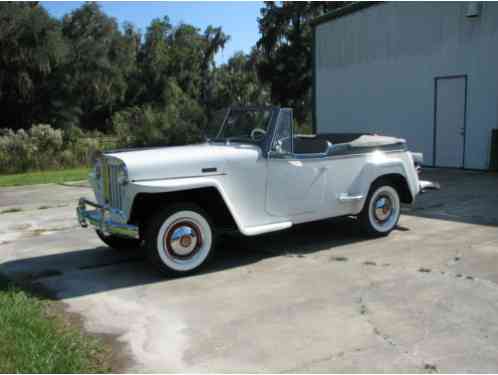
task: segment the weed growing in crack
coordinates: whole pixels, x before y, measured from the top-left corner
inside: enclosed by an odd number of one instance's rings
[[[436,365],[427,363],[424,365],[424,369],[430,372],[438,372],[437,367]]]

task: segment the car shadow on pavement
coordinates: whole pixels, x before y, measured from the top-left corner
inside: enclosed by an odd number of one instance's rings
[[[60,299],[71,298],[142,285],[167,282],[179,279],[168,278],[159,273],[145,258],[144,254],[138,248],[136,252],[121,253],[102,246],[71,251],[5,262],[2,266],[3,273],[23,286],[39,292],[51,299]],[[183,278],[188,278],[250,265],[262,260],[280,256],[293,257],[301,257],[324,250],[333,252],[344,246],[361,241],[376,240],[361,235],[358,224],[351,218],[343,218],[299,225],[284,231],[254,237],[232,236],[224,236],[219,240],[213,260],[197,273]]]

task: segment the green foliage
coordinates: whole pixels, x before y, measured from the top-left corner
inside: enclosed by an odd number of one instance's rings
[[[0,108],[2,108],[2,118],[0,118],[0,126],[8,124],[16,129],[38,121],[48,121],[46,110],[49,105],[49,82],[55,71],[63,62],[67,53],[67,47],[61,34],[59,22],[50,17],[45,10],[34,3],[19,3],[1,2],[0,7]]]
[[[312,58],[311,54],[312,40],[312,33],[310,21],[324,13],[333,9],[348,4],[343,2],[266,2],[264,7],[261,11],[261,16],[258,20],[261,37],[256,44],[262,57],[258,60],[257,67],[261,80],[271,86],[271,102],[294,108],[295,118],[300,122],[304,121],[306,116],[310,109],[310,90],[312,83]]]
[[[28,131],[21,129],[17,131],[9,129],[0,131],[0,173],[11,173],[24,172],[30,170],[36,170],[55,169],[79,166],[88,164],[93,153],[103,148],[104,144],[102,137],[99,133],[87,134],[76,128],[71,128],[64,131],[60,129],[55,129],[48,125],[41,124],[32,126]]]
[[[66,39],[70,50],[65,64],[58,74],[58,103],[61,109],[72,109],[72,113],[80,115],[71,122],[76,124],[80,122],[83,127],[91,129],[99,128],[104,131],[109,126],[106,120],[112,113],[115,107],[124,104],[128,86],[127,81],[134,68],[136,61],[136,45],[138,37],[133,29],[129,25],[124,35],[119,30],[116,20],[105,15],[96,3],[86,3],[79,8],[64,17],[62,24],[62,34]],[[56,112],[55,123],[61,123]],[[62,116],[62,120],[68,120],[67,116]]]
[[[112,119],[119,144],[130,146],[151,146],[178,145],[197,142],[202,139],[202,129],[205,121],[202,109],[196,102],[185,94],[173,80],[166,85],[164,92],[164,97],[167,104],[160,106],[145,105],[140,107],[137,106],[115,113]]]
[[[216,73],[216,84],[213,89],[212,107],[217,108],[226,107],[232,104],[245,105],[270,105],[269,87],[259,83],[253,59],[254,57],[241,52],[237,52],[229,59],[227,64],[225,64],[218,69]]]
[[[85,167],[80,167],[78,168],[74,168],[58,170],[50,170],[38,171],[26,173],[4,174],[0,175],[0,187],[15,186],[20,186],[37,184],[58,183],[63,183],[73,181],[80,181],[87,180],[91,168]],[[0,214],[19,211],[19,209],[13,209],[16,211],[8,210],[0,211]]]
[[[4,280],[0,279],[0,373],[82,373],[105,372],[110,370],[109,366],[105,365],[108,350],[96,339],[84,336],[73,327],[65,323],[59,315],[49,311],[49,303],[11,286]]]
[[[85,3],[59,20],[49,16],[39,3],[0,3],[0,107],[2,111],[0,128],[11,128],[0,134],[0,171],[10,172],[84,165],[94,149],[115,147],[114,143],[103,144],[102,133],[110,135],[116,131],[120,147],[183,144],[201,140],[207,123],[212,124],[219,109],[233,104],[248,105],[277,105],[294,107],[296,119],[303,131],[308,132],[310,126],[311,46],[312,40],[310,20],[333,8],[344,5],[338,2],[266,3],[259,19],[261,38],[250,54],[237,53],[219,67],[213,62],[216,54],[230,40],[220,27],[208,26],[204,31],[188,24],[172,25],[167,16],[153,20],[142,37],[133,25],[125,23],[119,28],[116,20],[102,12],[97,3]]]

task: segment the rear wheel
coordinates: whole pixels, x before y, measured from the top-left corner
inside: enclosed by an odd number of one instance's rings
[[[96,230],[98,237],[107,245],[113,249],[120,251],[127,251],[136,249],[140,247],[140,240],[136,239],[126,238],[113,235],[108,235],[104,233],[99,230]]]
[[[399,194],[395,187],[391,185],[388,181],[380,181],[372,186],[369,193],[363,209],[359,216],[360,223],[363,229],[367,234],[377,236],[384,236],[389,234],[396,226],[399,220],[401,209]]]
[[[186,203],[171,206],[156,214],[148,223],[145,234],[145,243],[149,260],[163,273],[170,276],[178,276],[190,274],[200,269],[209,259],[213,251],[215,239],[215,235],[212,223],[207,214],[198,206]]]

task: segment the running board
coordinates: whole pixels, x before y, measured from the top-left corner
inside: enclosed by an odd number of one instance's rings
[[[241,229],[241,231],[244,235],[249,236],[253,236],[270,232],[282,230],[290,228],[292,226],[292,222],[288,221],[286,222],[282,222],[269,224],[265,225],[248,227]]]

